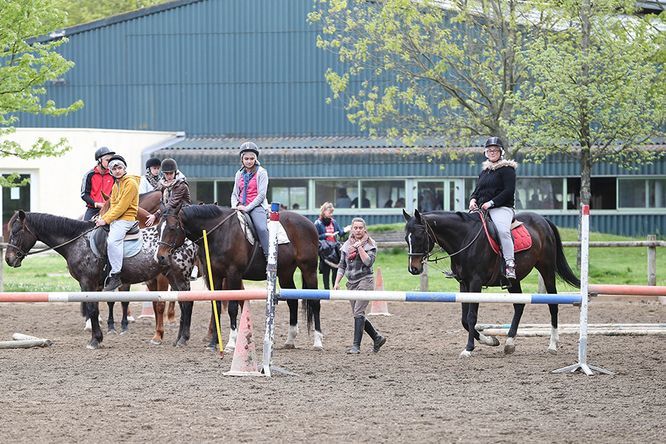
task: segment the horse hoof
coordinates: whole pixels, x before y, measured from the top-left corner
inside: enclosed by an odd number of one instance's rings
[[[295,344],[291,343],[285,343],[283,348],[286,349],[296,349]]]
[[[97,342],[92,342],[88,344],[86,348],[90,350],[96,350],[104,347],[101,344]]]
[[[511,344],[505,344],[504,351],[505,354],[511,354],[515,352],[515,345]]]
[[[472,357],[472,351],[469,351],[465,349],[465,350],[462,351],[460,355],[460,358],[468,358]]]
[[[313,349],[317,351],[323,351],[324,349],[324,347],[322,346],[313,346]]]
[[[108,328],[107,334],[116,334],[117,336],[117,332],[115,328],[110,328],[109,330]]]
[[[547,350],[548,353],[554,355],[558,354],[557,353],[557,349],[555,348],[554,348],[549,347]]]
[[[177,347],[186,347],[187,345],[187,340],[180,338],[182,339],[180,339],[174,343],[174,346]]]
[[[129,330],[126,328],[125,328],[121,330],[120,334],[121,336],[125,335],[129,333]]]
[[[161,340],[157,340],[153,338],[148,342],[152,345],[161,345],[162,343],[162,341]]]
[[[480,333],[479,336],[479,340],[478,340],[481,344],[489,346],[499,346],[500,342],[497,337],[493,336],[487,336]]]
[[[223,353],[228,353],[233,354],[235,350],[235,347],[226,346],[223,351],[225,352]]]

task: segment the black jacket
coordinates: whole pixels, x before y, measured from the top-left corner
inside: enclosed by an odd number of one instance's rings
[[[514,207],[515,202],[516,172],[517,163],[509,160],[500,160],[494,163],[487,161],[483,162],[483,169],[479,176],[476,187],[471,196],[476,200],[479,207],[485,203],[492,200],[495,207]]]

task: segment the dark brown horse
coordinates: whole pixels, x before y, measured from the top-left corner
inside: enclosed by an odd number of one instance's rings
[[[41,213],[32,213],[19,210],[8,220],[9,238],[5,256],[6,263],[12,267],[20,267],[23,260],[38,240],[52,248],[65,258],[71,276],[78,281],[82,291],[101,291],[105,275],[104,270],[107,261],[93,253],[88,235],[96,228],[92,221],[82,221]],[[142,245],[140,251],[134,256],[124,258],[121,274],[121,281],[125,284],[148,282],[160,273],[168,276],[169,283],[176,291],[188,291],[190,287],[190,275],[194,262],[195,250],[191,244],[189,252],[179,249],[174,256],[181,255],[182,260],[172,260],[161,266],[155,259],[158,239],[157,229],[142,230]],[[95,349],[100,347],[103,337],[98,318],[99,312],[98,302],[88,302],[86,307],[92,323],[92,336],[88,348]],[[176,344],[185,345],[191,336],[189,330],[192,302],[181,303],[181,323]]]
[[[203,229],[207,231],[208,242],[210,251],[213,282],[216,289],[242,289],[242,279],[255,280],[266,280],[266,261],[257,242],[253,245],[248,241],[237,217],[237,210],[213,205],[196,205],[183,208],[178,217],[166,215],[160,227],[161,231],[160,246],[157,253],[158,260],[166,260],[173,248],[177,248],[187,238],[199,245],[199,255],[201,262],[205,264],[205,254],[202,244]],[[280,220],[286,231],[290,243],[278,245],[278,263],[277,272],[281,288],[296,288],[293,275],[297,268],[301,270],[303,289],[317,289],[318,236],[316,229],[310,220],[301,215],[287,211],[280,211]],[[320,301],[306,301],[308,330],[313,317],[314,320],[314,347],[321,350]],[[297,300],[287,301],[290,311],[290,326],[285,348],[293,348],[297,327],[298,305]],[[230,343],[234,343],[234,335],[238,310],[238,302],[230,302],[228,308],[231,326]],[[204,266],[204,281],[208,284],[207,270]],[[213,335],[213,343],[217,339]]]
[[[416,276],[422,272],[424,263],[429,257],[434,247],[438,245],[450,256],[453,273],[460,285],[460,292],[481,292],[483,286],[499,286],[503,284],[500,272],[502,258],[493,251],[483,231],[481,219],[477,213],[469,213],[436,211],[421,214],[416,210],[413,218],[402,210],[407,223],[405,229],[409,253],[408,271]],[[580,281],[574,274],[566,261],[559,232],[554,224],[536,213],[521,212],[515,218],[524,223],[532,239],[532,248],[515,254],[517,279],[510,284],[509,293],[522,293],[520,282],[535,267],[541,275],[548,293],[557,293],[556,284],[556,274],[571,286],[580,287]],[[475,328],[478,314],[478,303],[462,303],[462,324],[468,332],[467,346],[460,355],[468,357],[474,349],[474,339],[486,345],[499,345],[497,339],[479,334]],[[514,341],[518,326],[524,310],[524,304],[514,304],[514,314],[504,349],[505,353],[512,353],[515,349]],[[551,336],[548,352],[555,353],[557,349],[558,335],[558,304],[549,304],[551,319]]]

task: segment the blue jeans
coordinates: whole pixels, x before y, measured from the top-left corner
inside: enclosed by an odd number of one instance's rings
[[[260,244],[264,252],[264,256],[268,257],[269,245],[269,238],[267,226],[267,212],[263,207],[259,206],[251,210],[249,214],[252,220],[259,239]]]

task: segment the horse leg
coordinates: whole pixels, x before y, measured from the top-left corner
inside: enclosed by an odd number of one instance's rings
[[[91,322],[92,329],[92,333],[91,340],[87,346],[88,349],[98,349],[102,347],[103,335],[99,322],[99,302],[87,302],[87,312],[89,313]]]
[[[525,308],[525,304],[513,304],[514,308],[514,314],[512,320],[511,325],[509,329],[507,339],[505,343],[504,352],[506,354],[510,354],[514,353],[515,349],[515,339],[519,325],[521,319]],[[515,280],[509,290],[510,293],[522,293],[520,281]]]
[[[123,302],[121,303],[122,309],[121,331],[120,335],[121,334],[122,335],[127,333],[128,332],[129,316],[129,302]]]
[[[239,301],[230,301],[228,307],[228,312],[230,324],[229,338],[225,347],[224,348],[224,352],[233,352],[235,349],[236,341],[238,332],[237,325],[237,320],[239,308]]]
[[[193,308],[193,301],[187,302],[179,302],[179,305],[181,314],[180,325],[177,339],[174,345],[178,347],[186,346],[188,341],[190,340],[190,330],[191,320]]]
[[[155,321],[156,323],[154,336],[150,341],[151,344],[156,345],[161,345],[163,340],[164,334],[164,312],[166,303],[163,301],[153,301],[153,307],[155,315]]]
[[[323,350],[323,334],[321,330],[321,323],[320,318],[321,304],[321,300],[306,300],[306,311],[308,331],[314,320],[314,339],[313,348],[319,351]],[[311,270],[308,272],[302,269],[303,288],[308,289],[317,289],[317,278],[316,269]]]
[[[290,317],[289,315],[289,326],[288,335],[286,340],[284,344],[285,349],[295,349],[295,339],[299,331],[298,326],[298,300],[290,299],[286,301],[289,308]]]
[[[549,309],[551,317],[551,334],[549,343],[548,352],[552,354],[556,354],[559,340],[558,323],[558,318],[559,306],[556,304],[548,304]]]
[[[175,324],[176,323],[175,314],[175,303],[174,301],[170,301],[169,303],[168,301],[167,312],[167,323],[171,324]]]
[[[465,349],[461,352],[460,357],[471,357],[472,352],[475,347],[475,340],[477,336],[478,338],[478,333],[475,328],[477,322],[479,303],[467,303],[467,308],[463,307],[463,313],[466,314],[465,319],[463,319],[463,325],[468,332],[468,340]]]
[[[115,304],[115,302],[111,301],[106,303],[107,304],[109,312],[107,322],[107,332],[108,334],[112,333],[116,334],[117,333],[115,329],[115,322],[114,318],[113,311]]]

